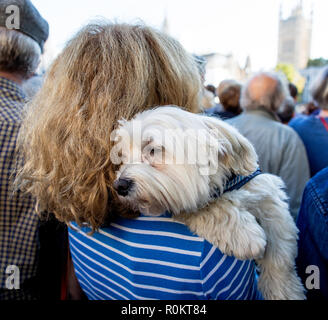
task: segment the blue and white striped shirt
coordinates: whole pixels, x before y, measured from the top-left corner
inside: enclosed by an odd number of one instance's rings
[[[147,217],[143,215],[136,219],[117,218],[109,227],[103,228],[92,235],[88,235],[90,228],[86,227],[79,228],[74,222],[69,229],[70,248],[75,271],[80,284],[89,299],[96,300],[111,299],[126,300],[148,300],[155,299],[166,300],[247,299],[262,299],[261,295],[257,289],[257,285],[254,261],[242,261],[223,254],[219,250],[204,239],[192,234],[184,224],[176,222],[168,215],[157,217]]]

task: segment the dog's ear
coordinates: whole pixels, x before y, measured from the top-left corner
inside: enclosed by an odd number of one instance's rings
[[[214,117],[203,116],[203,120],[205,125],[208,129],[211,135],[212,136],[220,141],[223,145],[222,151],[219,154],[219,160],[232,172],[237,175],[248,175],[252,173],[257,169],[258,165],[258,158],[254,148],[252,144],[243,136],[236,129],[225,122]]]

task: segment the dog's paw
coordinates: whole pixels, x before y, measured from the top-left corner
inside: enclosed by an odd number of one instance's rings
[[[267,243],[265,234],[263,232],[262,236],[256,235],[249,236],[248,241],[248,246],[247,246],[245,251],[240,254],[239,259],[243,259],[241,260],[248,259],[255,259],[253,260],[262,259],[264,256]]]
[[[226,254],[236,257],[237,259],[244,260],[260,259],[263,258],[265,251],[267,242],[266,240],[266,236],[263,230],[259,225],[255,224],[250,228],[239,229],[236,233],[230,235],[229,240],[226,236],[224,241],[220,241],[218,245],[220,250]]]

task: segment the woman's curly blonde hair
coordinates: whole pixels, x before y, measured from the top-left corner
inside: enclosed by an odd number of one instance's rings
[[[121,207],[112,188],[116,169],[110,159],[110,152],[113,145],[109,137],[121,118],[130,119],[138,113],[155,106],[174,104],[192,112],[198,112],[201,86],[198,70],[191,55],[186,52],[179,43],[170,37],[149,27],[142,25],[114,24],[102,21],[87,25],[69,42],[47,72],[42,89],[27,107],[27,111],[18,138],[18,150],[24,159],[24,164],[17,176],[16,182],[18,187],[36,198],[38,212],[44,211],[53,212],[59,221],[67,222],[74,221],[80,224],[86,222],[96,231],[103,223],[106,216],[114,212],[122,215],[127,209]]]

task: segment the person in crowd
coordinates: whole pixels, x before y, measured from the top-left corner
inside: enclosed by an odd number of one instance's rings
[[[0,149],[1,169],[0,173],[1,189],[0,212],[0,300],[27,300],[39,298],[37,275],[38,263],[38,228],[39,220],[35,210],[34,200],[29,196],[25,196],[19,190],[13,195],[12,176],[16,168],[15,154],[16,140],[20,126],[25,101],[25,97],[22,86],[34,73],[38,66],[45,42],[48,37],[49,29],[48,24],[39,13],[29,0],[20,0],[16,1],[2,0],[0,4],[0,129]],[[19,17],[10,17],[11,23],[19,23],[19,29],[8,29],[8,14],[6,8],[10,5],[16,5],[19,9]]]
[[[240,102],[244,112],[240,115],[227,121],[238,129],[254,146],[257,152],[259,159],[259,166],[262,171],[280,176],[286,184],[287,193],[290,199],[290,209],[292,216],[296,219],[300,205],[303,191],[306,183],[309,178],[309,167],[305,149],[303,143],[295,132],[289,127],[282,124],[277,115],[277,111],[288,95],[287,89],[276,73],[261,72],[251,77],[243,88]]]
[[[298,90],[297,88],[293,83],[289,82],[288,84],[288,88],[290,95],[293,99],[296,105],[298,98]]]
[[[318,115],[320,112],[321,111],[320,108],[315,101],[312,100],[307,103],[306,103],[304,111],[303,110],[302,114],[307,115]]]
[[[216,91],[216,89],[214,85],[210,84],[206,85],[205,88],[209,91],[213,93],[214,97],[215,97],[217,96]]]
[[[320,108],[320,111],[309,116],[302,115],[292,120],[289,124],[297,133],[304,143],[309,161],[311,174],[312,177],[318,172],[328,166],[328,67],[326,67],[318,76],[312,85],[310,89],[313,99]]]
[[[37,198],[40,210],[54,212],[57,218],[70,224],[69,233],[71,255],[79,284],[89,299],[248,299],[262,298],[257,289],[254,261],[240,261],[231,256],[225,256],[214,246],[190,232],[184,224],[174,222],[165,212],[160,216],[145,216],[140,213],[131,212],[119,202],[113,186],[116,175],[117,166],[111,161],[111,150],[116,143],[110,139],[120,119],[130,119],[140,112],[160,105],[175,105],[192,112],[199,112],[202,83],[194,60],[176,40],[147,26],[141,25],[115,24],[99,20],[82,28],[67,45],[51,66],[40,92],[32,102],[19,137],[19,144],[26,161],[18,179],[19,186]]]
[[[239,115],[242,111],[239,100],[240,100],[241,89],[242,87],[240,83],[234,80],[223,80],[218,87],[217,92],[220,102],[223,108],[223,111],[218,108],[213,108],[207,112],[217,116],[219,116],[223,120],[229,119]]]
[[[286,98],[280,107],[277,112],[277,114],[280,120],[283,124],[287,124],[294,118],[295,114],[295,100],[290,96],[291,97],[286,97]]]
[[[211,110],[217,107],[217,105],[215,101],[215,93],[213,93],[213,89],[212,87],[210,87],[206,86],[202,87],[202,93],[200,103],[200,111],[205,111],[203,112],[208,113],[210,109]],[[206,72],[206,65],[207,61],[204,57],[193,54],[194,61],[195,61],[198,68],[201,79],[202,84],[204,84],[205,80]]]
[[[307,184],[304,193],[302,203],[297,221],[297,225],[300,230],[298,248],[299,248],[297,260],[296,261],[298,272],[307,290],[307,299],[328,299],[328,168],[325,168],[315,175]]]
[[[221,112],[225,112],[221,103],[216,101],[217,94],[213,94],[212,90],[208,90],[206,85],[203,91],[202,105],[204,113],[210,115],[216,115],[214,114]]]
[[[207,87],[204,87],[203,90],[203,94],[201,103],[202,107],[206,110],[213,108],[215,105],[215,98],[214,94],[210,91],[205,88]]]

